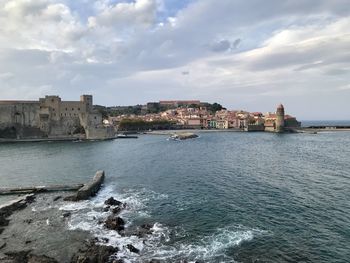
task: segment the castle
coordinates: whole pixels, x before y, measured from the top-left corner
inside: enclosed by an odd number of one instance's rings
[[[103,125],[102,114],[93,109],[93,99],[92,95],[82,95],[79,101],[62,101],[59,96],[45,96],[45,98],[41,98],[37,101],[0,101],[0,138],[11,139],[24,139],[53,138],[51,139],[64,138],[102,139],[106,139],[114,137],[114,128]]]

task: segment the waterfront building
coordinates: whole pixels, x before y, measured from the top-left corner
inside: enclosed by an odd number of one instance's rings
[[[79,101],[62,101],[59,96],[46,96],[36,101],[0,101],[0,138],[16,139],[39,138],[64,138],[78,136],[82,136],[87,139],[106,139],[114,136],[114,129],[109,126],[103,125],[102,114],[93,108],[93,99],[92,95],[82,95]]]
[[[228,129],[229,127],[229,122],[227,120],[223,119],[220,119],[216,121],[216,128],[219,129]]]

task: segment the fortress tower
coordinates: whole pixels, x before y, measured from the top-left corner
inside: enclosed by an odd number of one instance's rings
[[[91,112],[93,108],[93,99],[92,95],[81,95],[80,98],[80,100],[83,104],[85,108],[86,112]]]
[[[283,132],[284,130],[284,118],[285,114],[284,107],[281,103],[277,108],[276,115],[276,126],[275,131],[279,133]]]

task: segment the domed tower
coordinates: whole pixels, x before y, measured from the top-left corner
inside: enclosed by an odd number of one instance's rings
[[[277,108],[276,115],[276,132],[280,133],[284,131],[284,118],[285,114],[284,107],[281,103]]]

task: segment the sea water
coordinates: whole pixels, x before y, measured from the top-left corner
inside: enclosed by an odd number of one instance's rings
[[[79,183],[89,181],[96,171],[102,169],[107,173],[105,185],[96,198],[78,203],[68,203],[58,208],[73,212],[66,228],[87,230],[97,237],[107,237],[109,243],[122,249],[118,256],[128,262],[146,262],[153,258],[175,263],[181,260],[209,262],[350,262],[350,132],[340,132],[309,134],[288,134],[221,132],[202,132],[199,138],[182,141],[167,140],[167,136],[142,135],[137,139],[94,142],[57,142],[0,144],[0,186],[18,186]],[[153,225],[153,235],[144,238],[132,237],[123,237],[97,223],[109,215],[100,211],[104,200],[111,196],[128,204],[127,208],[121,215],[130,226],[146,223]],[[141,251],[140,255],[129,252],[124,246],[131,243]]]

